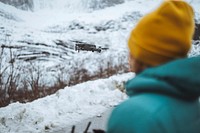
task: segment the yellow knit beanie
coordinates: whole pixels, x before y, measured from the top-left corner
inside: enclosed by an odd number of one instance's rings
[[[165,63],[174,59],[186,57],[189,50],[190,50],[192,37],[194,32],[194,15],[192,7],[185,2],[181,0],[166,0],[154,11],[147,15],[143,17],[132,31],[129,39],[128,44],[130,51],[134,58],[148,65],[153,66],[159,65]]]

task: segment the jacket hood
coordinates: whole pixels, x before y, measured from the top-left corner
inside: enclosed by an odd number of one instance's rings
[[[188,58],[176,60],[160,66],[147,69],[137,76],[126,83],[126,91],[129,96],[137,95],[143,93],[155,93],[172,96],[174,97],[193,100],[198,98],[200,95],[200,56],[196,57]]]

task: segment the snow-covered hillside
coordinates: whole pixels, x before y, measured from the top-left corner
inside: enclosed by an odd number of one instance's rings
[[[50,10],[48,9],[54,10],[61,9],[59,10],[64,10],[70,12],[75,12],[86,11],[86,12],[94,10],[102,9],[106,7],[115,6],[113,5],[121,4],[125,2],[124,0],[75,0],[71,1],[61,0],[50,0],[46,1],[44,0],[33,0],[33,5],[34,11],[45,10]]]
[[[107,56],[115,57],[114,55],[118,55],[115,59],[112,64],[116,66],[120,64],[120,63],[127,64],[126,54],[127,55],[126,41],[130,31],[141,17],[146,13],[150,11],[158,5],[159,5],[162,0],[140,1],[142,0],[126,0],[128,1],[117,0],[109,1],[116,5],[99,10],[85,11],[78,10],[83,7],[89,10],[91,8],[83,5],[95,0],[80,0],[70,1],[60,0],[58,1],[54,0],[48,1],[34,0],[33,2],[35,6],[35,12],[28,12],[17,9],[11,6],[0,3],[0,44],[4,46],[4,55],[9,55],[11,47],[15,61],[15,67],[30,67],[30,63],[41,67],[45,73],[41,81],[43,84],[49,84],[56,81],[55,70],[56,66],[66,67],[64,68],[67,70],[74,67],[73,64],[76,65],[75,61],[79,62],[86,61],[82,68],[88,70],[91,74],[98,70],[99,62],[103,61],[102,67],[108,63]],[[100,53],[84,52],[77,53],[74,49],[75,41],[81,41],[96,45],[98,47],[104,47],[109,49]],[[197,18],[199,13],[198,2],[193,0],[191,4],[194,6]],[[8,58],[5,64],[9,64],[10,60]],[[101,1],[95,1],[100,5]],[[46,78],[47,74],[50,78]],[[21,76],[22,80],[25,76]],[[65,79],[69,79],[68,75]],[[124,60],[119,59],[124,57]],[[77,11],[73,11],[74,8]],[[66,64],[72,64],[67,66]]]
[[[135,2],[129,2],[102,10],[98,10],[90,13],[82,12],[84,13],[70,13],[62,12],[57,9],[57,12],[49,10],[48,11],[28,12],[18,10],[13,7],[0,3],[0,9],[2,13],[0,22],[1,26],[0,31],[0,44],[6,45],[4,51],[5,56],[9,55],[10,49],[8,48],[12,48],[13,55],[15,55],[15,61],[16,67],[22,67],[26,68],[30,67],[30,63],[43,68],[44,75],[41,79],[41,83],[50,84],[56,81],[56,76],[58,70],[55,70],[56,66],[65,67],[66,71],[74,67],[73,65],[77,65],[78,64],[73,62],[85,62],[82,68],[87,70],[91,73],[95,73],[99,66],[106,66],[109,59],[108,57],[113,58],[113,65],[117,65],[121,63],[127,64],[127,58],[126,39],[130,30],[139,19],[145,11],[145,9],[138,11],[140,9],[141,3]],[[74,49],[74,40],[83,41],[92,44],[94,44],[99,47],[105,47],[109,49],[100,53],[84,52],[77,53]],[[70,74],[68,73],[64,79],[68,79]],[[10,60],[3,64],[9,64]],[[136,8],[132,8],[134,4]],[[26,77],[21,75],[21,78]],[[125,58],[122,60],[119,58]],[[149,2],[150,4],[154,2]],[[121,60],[121,62],[117,61]],[[72,65],[65,65],[70,64]]]

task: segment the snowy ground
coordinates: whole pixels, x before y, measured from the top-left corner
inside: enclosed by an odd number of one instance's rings
[[[83,120],[95,116],[100,115],[106,110],[116,105],[128,97],[119,90],[123,88],[123,83],[135,75],[130,73],[126,74],[113,76],[107,79],[102,79],[94,81],[91,81],[71,87],[66,87],[62,90],[59,91],[55,94],[35,101],[30,103],[22,104],[18,103],[14,103],[8,106],[9,107],[0,108],[0,133],[37,133],[50,132],[58,130],[63,128],[70,127],[70,128],[74,125]]]
[[[77,10],[72,12],[49,10],[39,10],[35,12],[27,12],[16,9],[13,7],[0,3],[0,45],[5,44],[9,46],[15,46],[14,52],[17,57],[17,63],[26,67],[26,59],[32,57],[37,57],[34,61],[37,65],[39,64],[44,73],[43,83],[52,84],[55,73],[62,73],[57,70],[55,66],[66,67],[67,70],[76,65],[75,61],[84,62],[82,66],[89,70],[93,74],[98,68],[97,62],[105,64],[109,56],[113,60],[115,64],[119,63],[118,58],[127,56],[127,46],[126,41],[130,31],[142,16],[157,6],[162,0],[126,0],[125,3],[110,7],[101,10],[89,11]],[[123,88],[123,83],[135,75],[131,74],[125,74],[123,75],[117,75],[107,79],[92,81],[71,87],[67,87],[53,95],[26,104],[16,103],[11,104],[8,106],[0,109],[0,133],[39,133],[59,131],[76,124],[83,120],[100,115],[106,110],[118,104],[128,97],[118,89]],[[57,45],[55,42],[59,40],[64,41],[67,46],[71,46],[75,45],[69,40],[81,40],[95,44],[95,45],[109,48],[110,49],[101,53],[83,52],[77,53],[73,48]],[[196,18],[200,23],[200,2],[197,0],[193,0],[192,6],[194,7],[196,14]],[[193,48],[190,55],[193,56],[200,54],[200,43],[197,43]],[[123,63],[127,63],[127,58],[123,58]],[[7,33],[11,36],[6,36]]]

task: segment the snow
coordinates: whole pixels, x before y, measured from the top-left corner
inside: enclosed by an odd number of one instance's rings
[[[116,75],[111,77],[107,79],[100,79],[95,81],[91,81],[84,83],[71,87],[65,87],[64,89],[60,90],[53,95],[33,101],[34,102],[24,104],[20,103],[14,103],[6,107],[0,109],[0,133],[28,133],[26,132],[32,133],[36,133],[47,132],[53,130],[55,131],[63,128],[68,126],[68,127],[73,125],[83,120],[100,114],[111,107],[115,106],[127,98],[126,94],[121,92],[120,90],[123,86],[124,82],[133,77],[135,75],[129,72],[128,74]]]
[[[72,13],[70,14],[65,12],[57,11],[57,12],[49,10],[42,11],[32,12],[19,11],[13,7],[2,4],[2,8],[4,12],[9,13],[13,16],[17,16],[22,21],[18,21],[2,18],[0,22],[3,28],[0,32],[2,33],[0,36],[0,43],[3,44],[5,43],[5,37],[8,33],[11,35],[7,41],[11,41],[12,43],[6,45],[12,45],[16,47],[23,47],[14,51],[17,56],[16,64],[26,68],[29,66],[29,62],[24,62],[23,60],[36,57],[37,59],[31,62],[36,66],[40,65],[40,68],[44,68],[44,75],[49,75],[41,78],[43,84],[54,84],[56,72],[60,70],[55,70],[55,66],[59,66],[64,67],[67,71],[76,66],[76,62],[75,64],[74,61],[79,60],[79,62],[85,62],[82,68],[86,68],[91,74],[98,70],[99,65],[105,66],[109,60],[108,56],[114,58],[114,65],[119,65],[118,59],[124,58],[123,63],[127,64],[127,60],[126,58],[127,54],[126,43],[128,32],[142,15],[141,13],[135,10],[131,10],[135,2],[126,3],[101,10],[97,10],[92,12],[86,13],[88,12]],[[77,40],[81,41],[90,42],[98,46],[106,47],[110,49],[101,53],[83,52],[78,53],[73,49],[74,45],[70,40]],[[72,49],[66,48],[55,44],[56,40],[61,40],[72,46]],[[97,28],[107,29],[105,31],[98,31]],[[28,76],[21,74],[21,78]],[[84,27],[82,30],[77,24]],[[65,79],[68,79],[69,73],[68,73]],[[121,11],[116,9],[124,9]],[[41,53],[49,53],[47,54],[39,54]],[[71,66],[65,64],[73,64]]]

